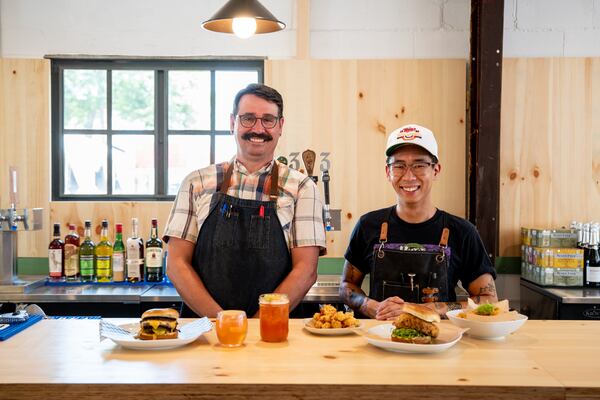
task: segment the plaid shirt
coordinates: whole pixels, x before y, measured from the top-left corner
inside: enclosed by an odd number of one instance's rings
[[[296,247],[319,246],[321,255],[325,253],[326,241],[323,220],[323,204],[317,186],[309,177],[274,160],[256,172],[250,174],[245,167],[234,158],[231,162],[235,162],[233,172],[227,194],[236,198],[263,201],[269,201],[269,194],[266,184],[274,162],[279,164],[279,196],[277,202],[277,213],[289,249]],[[202,225],[208,216],[212,195],[218,191],[217,182],[218,176],[223,177],[229,163],[223,163],[206,167],[192,172],[183,180],[171,211],[164,234],[165,242],[172,236],[196,243]]]

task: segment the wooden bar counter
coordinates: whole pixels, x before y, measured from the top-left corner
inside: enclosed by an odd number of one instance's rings
[[[250,320],[248,337],[243,348],[230,349],[219,347],[214,329],[193,343],[177,349],[148,351],[123,349],[109,340],[99,341],[98,320],[43,320],[4,342],[0,342],[0,399],[58,398],[63,399],[209,399],[219,397],[234,399],[272,398],[281,399],[317,399],[340,398],[373,399],[568,399],[600,398],[600,321],[529,321],[518,331],[502,340],[477,340],[466,336],[452,348],[438,354],[405,354],[388,352],[369,345],[362,336],[316,336],[302,329],[303,320],[290,320],[289,341],[278,344],[265,343],[259,340],[258,320]],[[115,323],[138,322],[130,319],[115,319]],[[366,328],[382,322],[363,321]]]

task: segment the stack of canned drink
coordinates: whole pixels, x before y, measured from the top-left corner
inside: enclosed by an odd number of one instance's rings
[[[542,229],[521,227],[521,274],[523,278],[543,286],[561,286],[566,287],[583,286],[584,250],[578,247],[578,230],[574,227],[567,229]]]

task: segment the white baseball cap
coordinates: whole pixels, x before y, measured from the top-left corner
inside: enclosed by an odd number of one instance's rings
[[[432,131],[424,127],[414,124],[409,124],[392,131],[388,138],[386,148],[386,156],[390,156],[400,146],[412,144],[421,147],[430,153],[436,159],[433,161],[437,162],[438,158],[438,146],[436,140]]]

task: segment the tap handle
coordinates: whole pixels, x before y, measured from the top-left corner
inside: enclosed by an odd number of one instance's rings
[[[316,153],[314,151],[310,150],[305,150],[302,154],[302,158],[308,175],[312,177],[313,175],[314,165],[316,157]]]
[[[13,166],[9,166],[9,179],[10,185],[9,192],[9,196],[11,207],[11,208],[15,209],[18,201],[17,190],[17,168]]]
[[[330,204],[330,195],[329,188],[330,176],[328,172],[328,170],[324,170],[322,175],[322,179],[324,187],[325,204],[328,205]]]

